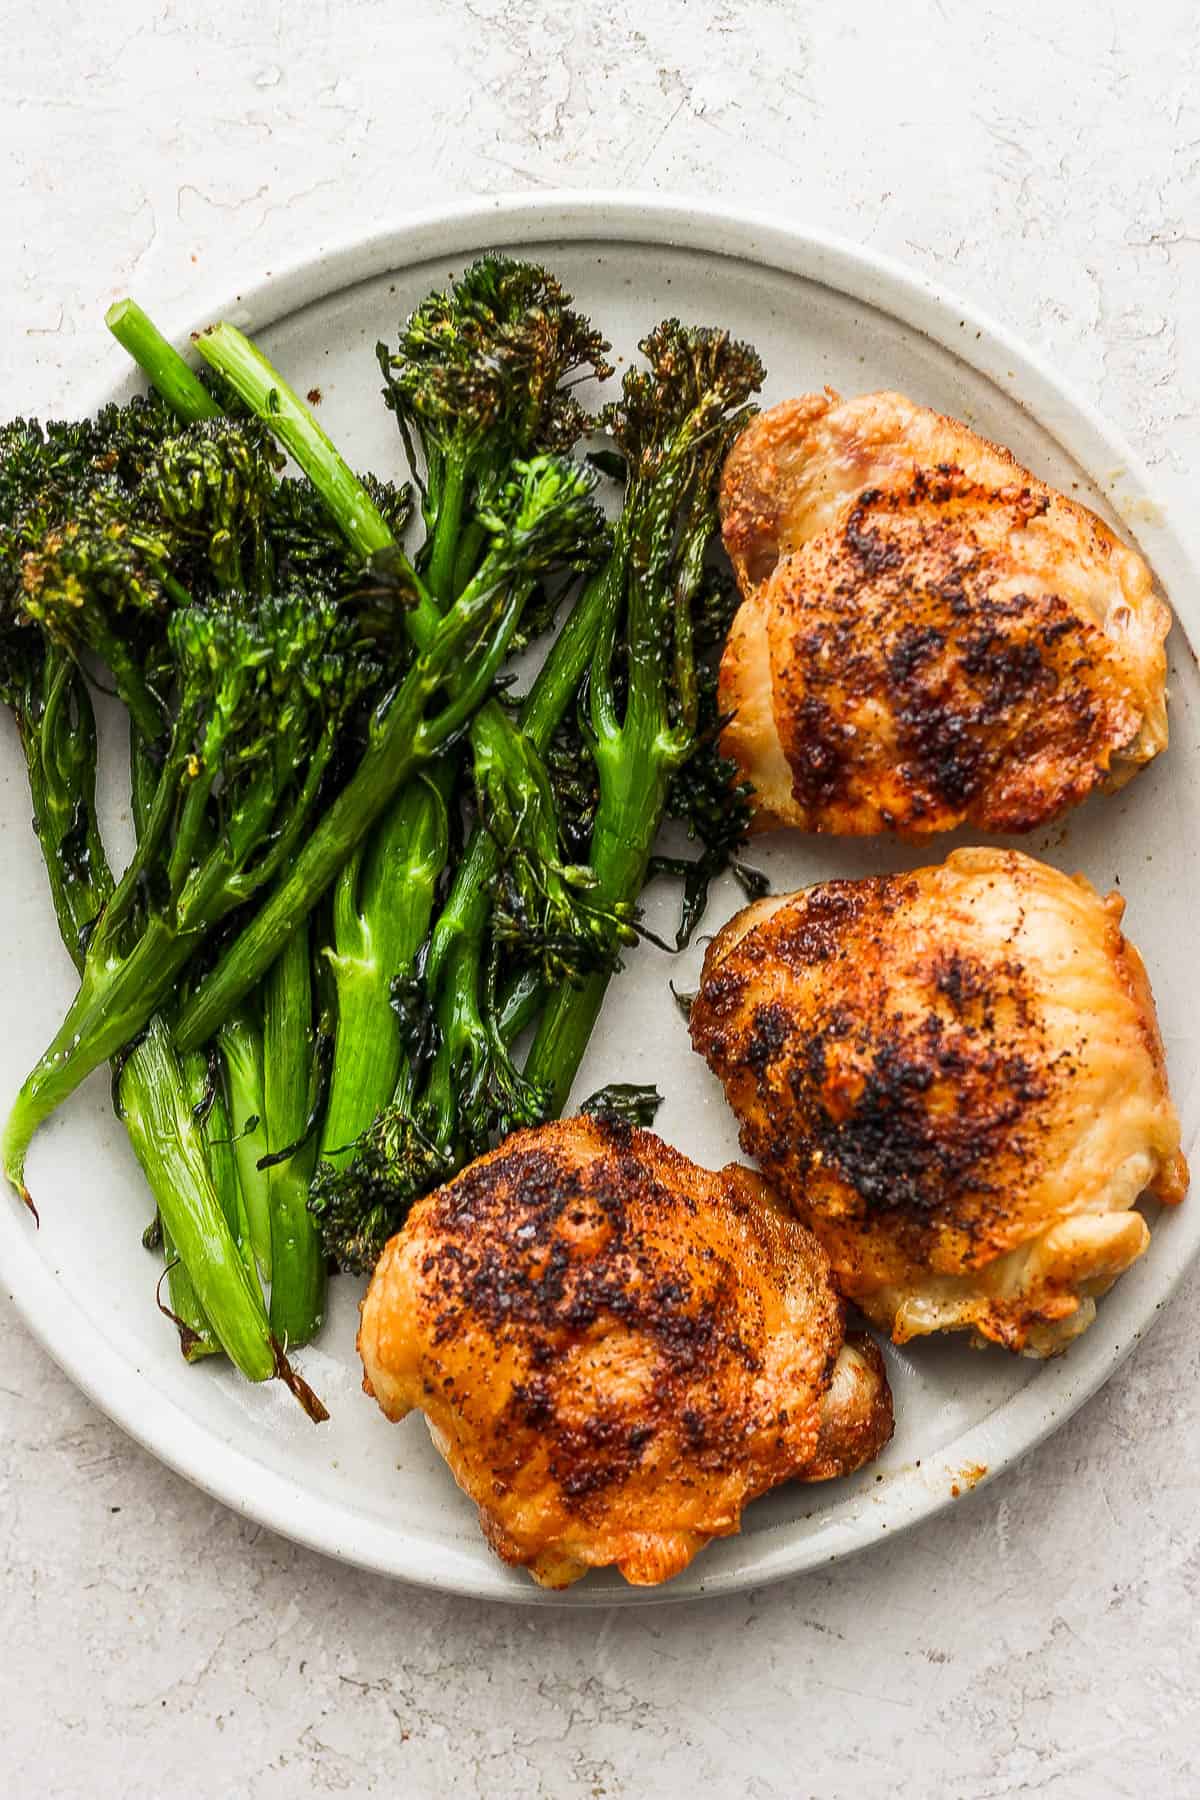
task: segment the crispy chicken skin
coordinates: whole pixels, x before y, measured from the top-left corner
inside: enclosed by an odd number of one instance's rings
[[[1099,789],[1117,788],[1167,744],[1164,641],[1172,621],[1143,560],[1090,511],[1040,482],[1004,451],[962,425],[889,392],[846,401],[829,392],[783,403],[756,418],[729,453],[722,479],[722,532],[745,598],[730,633],[721,668],[720,704],[731,717],[722,744],[757,790],[757,824],[854,835],[894,829],[916,838],[966,823],[995,832],[1031,831]]]
[[[459,1485],[476,1502],[485,1535],[498,1554],[549,1587],[564,1587],[594,1567],[615,1564],[631,1584],[655,1584],[678,1574],[711,1538],[737,1533],[745,1503],[787,1478],[822,1479],[852,1471],[875,1455],[892,1433],[891,1399],[878,1349],[865,1335],[846,1342],[842,1309],[823,1250],[753,1173],[733,1165],[717,1173],[700,1168],[648,1131],[579,1117],[516,1134],[421,1203],[384,1252],[363,1304],[359,1343],[367,1388],[392,1420],[420,1408]]]
[[[943,864],[903,875],[826,883],[747,907],[712,941],[691,1015],[692,1041],[722,1082],[741,1125],[741,1142],[825,1245],[842,1292],[899,1343],[930,1332],[961,1328],[1030,1355],[1052,1355],[1092,1322],[1097,1297],[1145,1249],[1150,1232],[1135,1204],[1144,1191],[1169,1204],[1182,1199],[1188,1180],[1150,989],[1140,957],[1119,928],[1124,903],[1017,852],[957,850]]]

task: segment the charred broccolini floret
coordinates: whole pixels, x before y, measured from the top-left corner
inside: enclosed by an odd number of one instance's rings
[[[409,316],[394,351],[381,344],[377,352],[385,381],[385,401],[394,411],[421,486],[426,538],[421,564],[431,593],[443,605],[459,591],[474,571],[486,540],[482,520],[514,461],[542,451],[568,452],[591,422],[572,390],[581,381],[611,375],[607,343],[553,276],[537,264],[493,254],[475,261],[449,289],[433,293]]]
[[[72,466],[81,463],[81,478],[86,481],[92,450],[80,446],[81,428],[17,420],[0,430],[0,698],[14,719],[27,765],[36,830],[43,852],[56,916],[65,945],[73,958],[111,892],[112,881],[95,818],[96,736],[94,716],[85,681],[69,650],[49,637],[24,610],[24,557],[38,529],[29,516],[38,506],[59,512],[68,502]]]
[[[89,648],[106,662],[130,711],[145,735],[156,736],[163,726],[162,707],[144,668],[144,653],[166,604],[162,581],[167,548],[153,526],[133,516],[127,498],[129,489],[170,423],[159,403],[137,402],[127,409],[108,408],[95,420],[41,425],[17,419],[0,433],[0,517],[3,521],[1,549],[13,616],[38,622],[60,649],[73,659]]]

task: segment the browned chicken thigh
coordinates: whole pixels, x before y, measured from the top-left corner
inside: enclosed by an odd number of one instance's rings
[[[918,837],[967,823],[1000,832],[1032,830],[1100,788],[1116,788],[1167,744],[1164,640],[1172,621],[1143,560],[1090,511],[1037,480],[1009,455],[962,425],[889,392],[844,401],[831,393],[783,403],[757,418],[733,447],[721,483],[723,532],[744,595],[722,661],[720,699],[729,722],[722,745],[757,791],[757,823],[852,835],[894,829]]]
[[[743,1168],[705,1171],[644,1129],[575,1118],[515,1135],[417,1206],[380,1261],[363,1305],[359,1342],[367,1388],[393,1420],[420,1408],[458,1483],[476,1501],[484,1531],[497,1552],[547,1586],[564,1587],[592,1567],[615,1564],[632,1583],[654,1584],[679,1573],[711,1538],[736,1533],[745,1503],[787,1478],[817,1480],[850,1472],[875,1455],[891,1434],[891,1401],[878,1349],[865,1335],[848,1341],[827,1258],[812,1235],[776,1201],[761,1179]]]
[[[741,1124],[743,1144],[828,1250],[841,1291],[898,1341],[957,1327],[1037,1356],[1055,1352],[1092,1322],[1096,1298],[1145,1249],[1150,1231],[1135,1205],[1145,1191],[1165,1203],[1181,1200],[1188,1180],[1149,985],[1138,953],[1121,932],[1122,901],[1013,851],[960,850],[943,864],[904,875],[828,883],[753,904],[730,922],[711,944],[691,1016],[692,1042],[720,1078]]]

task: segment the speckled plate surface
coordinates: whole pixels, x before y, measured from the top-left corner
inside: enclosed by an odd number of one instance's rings
[[[894,386],[1005,443],[1038,473],[1099,509],[1142,547],[1180,620],[1171,640],[1172,749],[1117,797],[1095,801],[1025,848],[1128,897],[1127,926],[1150,966],[1188,1149],[1195,1143],[1198,1110],[1197,985],[1189,952],[1200,850],[1200,677],[1184,636],[1192,618],[1195,565],[1121,438],[1004,331],[921,278],[855,248],[775,222],[642,196],[590,194],[493,201],[417,219],[369,240],[314,256],[174,323],[180,335],[221,315],[252,329],[299,390],[321,387],[323,421],[357,465],[403,473],[395,426],[378,399],[373,346],[429,288],[484,248],[519,247],[550,263],[627,358],[645,329],[665,313],[724,323],[759,346],[769,371],[766,402],[829,382],[846,393]],[[898,1420],[894,1442],[876,1465],[848,1482],[781,1489],[749,1509],[741,1536],[713,1546],[665,1590],[631,1590],[614,1575],[593,1575],[563,1596],[547,1595],[493,1559],[417,1417],[393,1428],[361,1394],[354,1340],[359,1283],[336,1279],[323,1338],[296,1360],[332,1410],[331,1423],[314,1430],[277,1382],[255,1389],[217,1366],[186,1367],[153,1303],[156,1268],[139,1244],[150,1200],[98,1074],[37,1139],[28,1167],[43,1221],[39,1232],[19,1204],[0,1199],[0,1275],[33,1331],[89,1396],[156,1455],[232,1507],[329,1555],[442,1590],[541,1604],[647,1603],[749,1587],[839,1559],[947,1505],[1047,1435],[1100,1386],[1165,1304],[1200,1240],[1200,1201],[1158,1221],[1149,1253],[1101,1304],[1097,1324],[1058,1361],[1041,1366],[944,1340],[887,1352]],[[655,1080],[667,1096],[657,1128],[691,1155],[714,1166],[737,1155],[736,1130],[716,1084],[693,1054],[666,983],[691,984],[700,951],[676,960],[643,946],[613,989],[578,1084],[582,1095],[607,1080]],[[48,904],[20,757],[6,719],[0,761],[0,990],[5,998],[0,1094],[6,1104],[71,997],[72,977]],[[784,834],[754,846],[776,889],[935,859],[885,840],[837,843]],[[103,799],[114,848],[126,837],[119,745],[110,740]],[[733,887],[715,894],[710,928],[737,908]],[[75,401],[89,407],[134,385],[123,380]]]

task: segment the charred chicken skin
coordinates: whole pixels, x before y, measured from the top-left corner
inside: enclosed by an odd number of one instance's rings
[[[757,824],[853,835],[891,829],[919,837],[967,823],[991,832],[1024,832],[1045,824],[1099,788],[1116,788],[1167,745],[1164,640],[1172,622],[1143,560],[1090,511],[1041,482],[1006,452],[958,423],[886,391],[846,401],[831,392],[786,402],[756,418],[732,449],[721,482],[722,529],[744,598],[727,642],[719,678],[725,749],[757,791]]]
[[[487,1540],[505,1561],[527,1567],[539,1584],[562,1588],[594,1567],[615,1564],[630,1583],[653,1584],[677,1575],[710,1539],[737,1533],[744,1504],[786,1479],[820,1480],[850,1472],[872,1458],[892,1433],[891,1401],[878,1348],[864,1335],[848,1341],[827,1258],[814,1237],[744,1168],[705,1171],[647,1131],[579,1117],[516,1134],[418,1205],[380,1260],[364,1303],[359,1338],[367,1388],[392,1420],[420,1408],[459,1485],[476,1503]]]
[[[1143,1192],[1169,1204],[1182,1199],[1188,1179],[1150,990],[1141,958],[1120,930],[1123,902],[1014,851],[959,850],[940,865],[905,875],[833,882],[755,903],[732,920],[710,945],[690,1021],[693,1043],[719,1078],[740,1121],[742,1144],[826,1247],[841,1291],[897,1341],[959,1328],[1035,1356],[1053,1354],[1092,1322],[1096,1299],[1146,1248],[1150,1228],[1135,1206]]]

